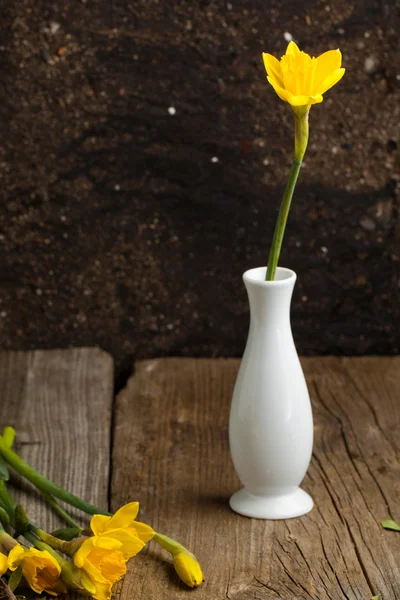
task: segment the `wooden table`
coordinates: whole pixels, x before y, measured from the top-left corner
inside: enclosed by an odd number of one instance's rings
[[[228,508],[228,497],[240,486],[229,458],[227,431],[229,404],[239,361],[235,359],[166,359],[139,361],[127,386],[113,402],[113,366],[111,357],[97,349],[0,353],[1,423],[17,427],[17,450],[33,465],[60,484],[104,507],[109,503],[113,509],[133,499],[141,501],[140,519],[184,543],[196,554],[204,569],[205,583],[191,592],[178,581],[164,551],[154,544],[130,562],[129,572],[114,594],[122,600],[179,600],[194,596],[198,600],[367,600],[377,593],[384,600],[400,600],[400,534],[383,530],[379,523],[384,518],[400,518],[399,424],[400,420],[400,357],[334,358],[307,358],[302,361],[312,398],[315,421],[315,445],[313,459],[303,487],[315,498],[315,509],[306,517],[278,522],[251,520],[237,515]],[[57,518],[27,490],[18,492],[28,504],[31,517],[52,529],[58,524]]]

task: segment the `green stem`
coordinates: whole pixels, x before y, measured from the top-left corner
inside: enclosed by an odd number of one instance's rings
[[[295,146],[294,159],[291,167],[287,184],[285,188],[274,232],[273,239],[269,256],[265,280],[270,282],[274,280],[281,250],[286,224],[289,212],[294,191],[307,145],[308,141],[308,107],[307,110],[299,111],[294,111],[295,129]]]
[[[69,526],[79,528],[80,530],[80,525],[61,507],[51,495],[43,491],[41,491],[43,496],[48,503],[53,509]]]
[[[174,555],[177,551],[183,549],[182,545],[165,535],[156,532],[152,539],[162,547]]]
[[[35,485],[39,491],[44,492],[61,500],[91,515],[96,514],[111,515],[106,511],[100,510],[96,507],[65,490],[53,482],[44,477],[33,468],[25,462],[12,450],[7,447],[0,435],[0,453],[6,462],[25,478]]]
[[[4,508],[7,512],[10,518],[11,523],[14,527],[15,521],[15,512],[16,504],[15,502],[8,492],[5,481],[0,479],[0,501]]]

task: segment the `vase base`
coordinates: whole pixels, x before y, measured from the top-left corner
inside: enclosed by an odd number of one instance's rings
[[[289,494],[278,496],[257,496],[250,493],[244,488],[233,494],[229,503],[232,510],[244,516],[261,519],[271,520],[286,519],[298,517],[308,513],[313,507],[313,500],[306,492],[299,488]]]

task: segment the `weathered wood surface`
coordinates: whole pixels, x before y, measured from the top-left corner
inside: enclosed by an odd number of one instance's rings
[[[265,522],[246,519],[231,512],[226,501],[239,484],[228,456],[227,427],[230,398],[238,366],[238,360],[188,359],[162,359],[137,363],[136,372],[116,401],[112,471],[112,507],[136,498],[142,503],[141,519],[178,539],[194,551],[203,565],[206,582],[191,593],[176,578],[164,552],[155,545],[131,562],[129,573],[114,595],[122,600],[179,600],[193,594],[200,600],[367,600],[376,593],[384,600],[400,599],[400,535],[382,529],[378,522],[385,517],[400,518],[399,492],[400,358],[309,358],[303,362],[313,402],[315,421],[315,452],[304,486],[313,496],[317,506],[306,517],[280,522]],[[1,424],[13,424],[18,430],[17,450],[30,462],[60,484],[91,501],[106,506],[110,469],[110,444],[112,397],[112,359],[97,349],[0,353]],[[59,524],[56,516],[32,493],[19,491],[33,519],[51,529]]]
[[[113,362],[111,357],[98,349],[82,349],[0,353],[0,382],[1,386],[0,425],[13,425],[17,431],[15,447],[19,454],[41,472],[62,486],[91,502],[104,507],[108,505],[108,490],[110,467],[110,437],[113,395]],[[31,488],[23,490],[17,490],[16,494],[27,509],[30,519],[50,530],[59,526],[62,522]]]
[[[303,363],[312,399],[315,419],[315,446],[312,464],[303,486],[315,499],[315,509],[306,517],[278,522],[265,522],[244,518],[229,511],[228,498],[239,486],[229,457],[227,428],[230,399],[238,366],[238,360],[188,359],[167,359],[143,361],[136,364],[136,372],[117,399],[116,407],[113,455],[112,504],[114,508],[135,497],[142,502],[141,518],[160,531],[180,540],[196,554],[204,569],[205,583],[192,593],[180,584],[170,565],[164,561],[165,553],[154,545],[131,562],[129,573],[116,593],[121,600],[179,600],[193,595],[199,600],[368,600],[375,594],[381,594],[382,600],[400,600],[400,535],[380,528],[379,521],[385,518],[400,518],[399,424],[400,358],[306,358]]]

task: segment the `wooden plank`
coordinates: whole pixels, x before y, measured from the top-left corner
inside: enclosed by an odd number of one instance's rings
[[[2,391],[0,410],[0,425],[14,425],[17,432],[16,449],[19,454],[41,472],[57,483],[89,501],[107,508],[110,460],[111,415],[113,398],[113,361],[109,355],[96,348],[81,348],[79,349],[22,352],[0,352],[0,383]],[[26,491],[26,487],[15,494],[26,508],[30,518],[48,530],[58,527],[62,523],[48,506],[34,493]]]
[[[230,400],[239,362],[225,359],[166,359],[143,361],[136,364],[136,372],[117,399],[113,457],[112,508],[132,499],[139,499],[142,505],[141,519],[182,542],[193,551],[202,563],[206,582],[193,593],[198,600],[368,600],[373,594],[381,594],[382,600],[397,600],[400,596],[400,535],[382,529],[378,521],[390,517],[400,519],[398,499],[400,490],[399,441],[400,406],[398,400],[400,385],[400,358],[325,358],[306,358],[303,363],[312,398],[315,418],[315,448],[312,463],[304,484],[315,500],[315,509],[306,517],[278,522],[266,522],[248,519],[235,514],[228,508],[228,498],[239,486],[228,453],[228,417]],[[153,544],[133,561],[120,590],[120,600],[175,600],[187,598],[187,590],[177,579],[162,550]]]

